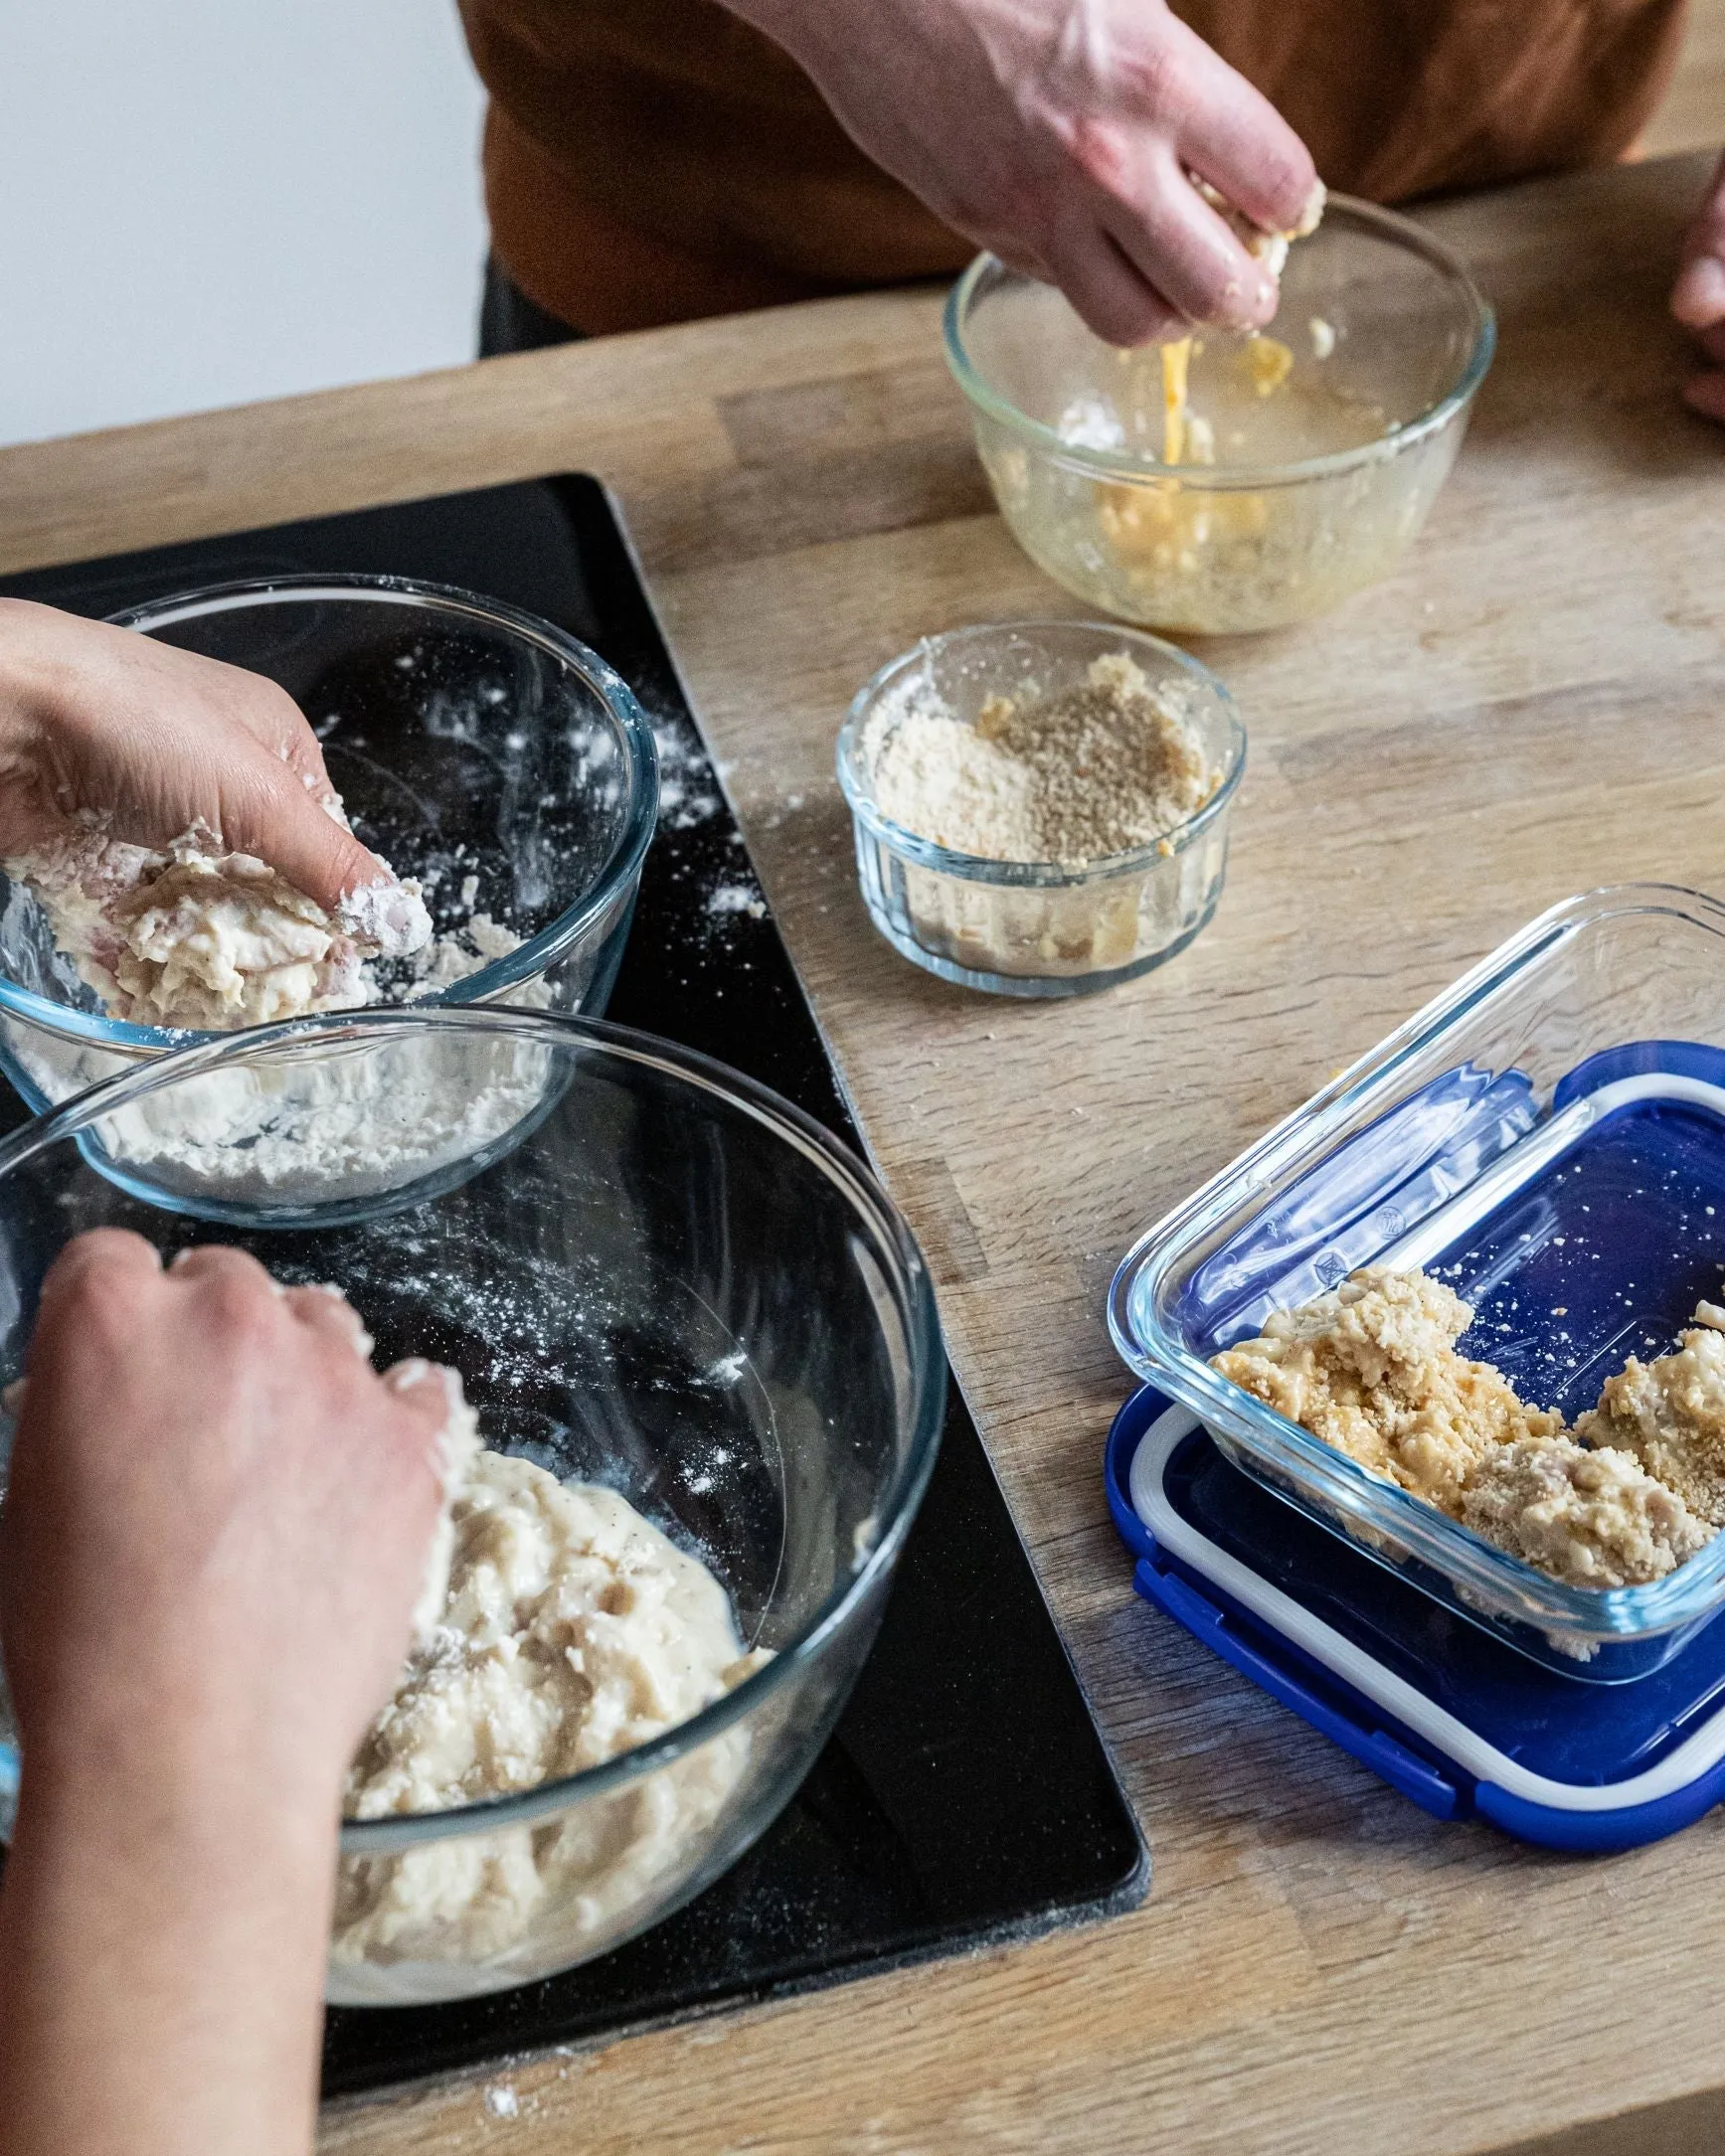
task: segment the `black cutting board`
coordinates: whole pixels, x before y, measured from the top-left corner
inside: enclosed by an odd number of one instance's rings
[[[324,2048],[325,2093],[374,2088],[535,2049],[789,1992],[940,1953],[974,1948],[1134,1907],[1148,1887],[1148,1858],[957,1386],[950,1384],[942,1452],[871,1658],[833,1737],[781,1818],[722,1881],[640,1939],[567,1974],[484,1999],[439,2007],[330,2010]],[[390,574],[463,586],[538,612],[591,643],[631,684],[651,715],[679,786],[647,857],[633,927],[606,1016],[709,1054],[771,1085],[857,1146],[857,1131],[770,912],[711,910],[714,889],[754,882],[742,839],[711,767],[608,497],[592,477],[564,476],[448,495],[0,580],[0,590],[99,615],[211,581],[304,572]]]

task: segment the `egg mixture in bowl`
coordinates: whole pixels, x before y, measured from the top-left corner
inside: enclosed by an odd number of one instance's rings
[[[1344,197],[1331,197],[1318,230],[1289,249],[1276,322],[1261,336],[1206,329],[1176,343],[1121,352],[1092,335],[1059,291],[981,255],[956,286],[947,313],[948,360],[970,406],[977,446],[1005,521],[1029,556],[1066,587],[1111,613],[1162,629],[1206,634],[1261,629],[1310,617],[1388,573],[1418,534],[1454,462],[1495,343],[1492,315],[1459,258],[1408,218]]]

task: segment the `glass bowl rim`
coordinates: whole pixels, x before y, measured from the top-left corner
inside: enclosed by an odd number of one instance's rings
[[[140,631],[253,605],[330,598],[367,603],[423,606],[433,612],[474,617],[510,630],[568,665],[598,694],[620,738],[626,757],[628,796],[619,833],[593,886],[519,948],[419,1001],[417,1008],[447,1008],[496,996],[547,970],[595,924],[637,878],[656,825],[658,793],[657,750],[650,723],[633,693],[615,670],[580,639],[524,609],[457,586],[390,576],[309,573],[231,580],[182,590],[106,617],[111,625]],[[82,1044],[158,1056],[237,1037],[234,1033],[153,1027],[84,1011],[23,987],[0,970],[0,1013]]]
[[[1364,1109],[1386,1107],[1402,1068],[1521,977],[1532,964],[1595,925],[1627,914],[1672,913],[1725,939],[1725,903],[1685,886],[1636,882],[1601,887],[1556,903],[1516,931],[1142,1233],[1117,1266],[1108,1297],[1108,1327],[1116,1351],[1134,1375],[1196,1413],[1202,1422],[1219,1421],[1261,1461],[1279,1449],[1302,1476],[1301,1496],[1331,1499],[1351,1518],[1406,1545],[1415,1556],[1499,1597],[1492,1612],[1604,1642],[1634,1640],[1677,1629],[1725,1603],[1725,1533],[1659,1580],[1633,1586],[1597,1589],[1558,1581],[1363,1467],[1220,1376],[1178,1342],[1144,1338],[1137,1325],[1138,1301],[1199,1237],[1282,1173],[1322,1160],[1324,1144]]]
[[[1324,215],[1422,257],[1458,288],[1473,318],[1473,343],[1455,383],[1443,397],[1399,429],[1359,446],[1283,464],[1223,467],[1175,465],[1127,452],[1086,447],[1066,441],[1057,429],[1029,415],[993,387],[973,361],[965,341],[965,326],[979,285],[995,270],[1024,282],[1035,282],[984,250],[969,263],[949,292],[943,316],[944,345],[949,368],[973,411],[1006,427],[1059,467],[1099,479],[1143,484],[1172,479],[1193,492],[1266,491],[1289,484],[1342,474],[1372,463],[1390,461],[1447,427],[1470,404],[1492,362],[1496,341],[1496,319],[1460,254],[1414,220],[1355,197],[1331,193]]]
[[[1249,738],[1232,693],[1218,675],[1179,646],[1142,628],[1085,618],[1048,616],[962,626],[923,638],[878,669],[854,696],[836,744],[836,769],[839,786],[855,819],[881,844],[922,867],[971,882],[1004,887],[1048,889],[1072,888],[1147,870],[1186,851],[1226,811],[1245,771]],[[862,733],[875,704],[906,671],[952,647],[1020,635],[1034,637],[1049,631],[1075,631],[1096,636],[1106,649],[1132,646],[1175,668],[1215,701],[1227,726],[1227,750],[1222,778],[1207,800],[1184,822],[1144,846],[1090,861],[1078,868],[1056,862],[1007,862],[949,849],[889,819],[876,806],[862,756]]]
[[[143,1097],[220,1068],[314,1049],[318,1041],[361,1043],[396,1032],[489,1032],[600,1052],[609,1062],[652,1071],[737,1109],[801,1155],[871,1229],[877,1253],[891,1260],[904,1318],[913,1397],[906,1451],[875,1512],[878,1534],[866,1558],[829,1594],[790,1642],[732,1690],[686,1721],[597,1766],[523,1790],[444,1810],[341,1822],[341,1850],[348,1855],[369,1855],[531,1821],[621,1787],[702,1746],[822,1658],[853,1612],[896,1566],[936,1462],[945,1415],[949,1372],[927,1264],[903,1216],[864,1160],[812,1117],[766,1085],[710,1057],[636,1029],[562,1013],[523,1011],[504,1006],[419,1007],[324,1014],[214,1037],[92,1085],[0,1142],[0,1190],[11,1173],[56,1145],[71,1144],[94,1120]]]

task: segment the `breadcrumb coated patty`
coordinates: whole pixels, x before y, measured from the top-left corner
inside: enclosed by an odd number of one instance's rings
[[[1682,1335],[1679,1350],[1646,1366],[1632,1358],[1570,1434],[1560,1413],[1523,1403],[1499,1370],[1459,1354],[1456,1344],[1472,1320],[1472,1308],[1443,1283],[1418,1270],[1363,1268],[1322,1297],[1267,1318],[1262,1333],[1211,1358],[1219,1373],[1355,1461],[1560,1581],[1604,1588],[1645,1583],[1662,1577],[1705,1546],[1725,1520],[1725,1312],[1701,1305],[1702,1325]]]

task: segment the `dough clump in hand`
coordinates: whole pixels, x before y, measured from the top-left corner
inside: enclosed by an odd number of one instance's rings
[[[1285,267],[1292,245],[1316,233],[1327,205],[1327,191],[1322,180],[1315,182],[1296,225],[1284,231],[1270,231],[1258,226],[1207,181],[1195,179],[1194,184],[1205,202],[1223,217],[1249,253],[1278,278]]]
[[[256,857],[223,850],[209,832],[194,828],[160,852],[113,841],[94,829],[55,847],[4,862],[6,876],[33,891],[46,912],[54,940],[112,1016],[141,1026],[228,1031],[319,1012],[363,1007],[376,999],[366,961],[409,954],[427,944],[432,926],[416,884],[385,885],[353,894],[335,916]]]

